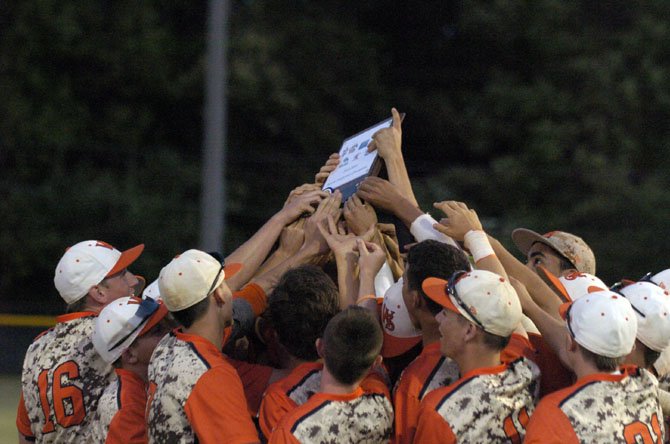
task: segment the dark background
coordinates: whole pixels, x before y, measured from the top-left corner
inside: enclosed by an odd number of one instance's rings
[[[403,149],[419,202],[428,211],[436,200],[459,199],[476,208],[487,229],[511,247],[509,232],[520,225],[542,232],[559,229],[579,234],[595,249],[599,276],[607,282],[668,267],[670,81],[670,1],[421,1],[245,1],[232,1],[229,44],[227,198],[228,209],[225,251],[233,250],[279,209],[291,188],[308,181],[344,138],[388,116],[392,105],[406,113]],[[144,242],[147,250],[132,270],[152,280],[173,255],[198,243],[206,2],[146,0],[142,1],[9,0],[0,5],[0,313],[60,313],[64,307],[53,286],[53,270],[65,247],[85,239],[102,239],[122,249]]]

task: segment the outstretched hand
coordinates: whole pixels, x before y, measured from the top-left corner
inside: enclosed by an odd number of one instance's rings
[[[318,244],[318,254],[326,254],[330,248],[321,233],[320,226],[326,224],[329,217],[336,223],[340,218],[341,214],[340,205],[342,196],[338,189],[334,193],[322,200],[317,208],[314,212],[307,220],[304,227],[305,235],[305,244],[314,243]]]
[[[403,197],[395,186],[388,181],[374,176],[369,176],[360,184],[356,194],[358,197],[371,204],[375,207],[393,213],[393,209],[396,203]]]
[[[439,231],[455,240],[462,242],[466,233],[472,230],[482,230],[482,226],[475,210],[469,209],[464,203],[455,201],[443,201],[434,203],[434,207],[442,211],[446,216],[446,218],[441,219],[439,223],[434,224],[434,228]]]
[[[369,273],[370,276],[376,276],[386,260],[386,256],[382,248],[373,242],[367,242],[359,238],[356,241],[356,249],[359,254],[359,266],[360,274]]]
[[[340,162],[340,157],[339,153],[332,153],[329,157],[326,163],[321,167],[319,171],[315,176],[315,184],[319,186],[323,185],[323,184],[332,171],[336,169]]]
[[[310,215],[315,212],[315,208],[324,198],[328,197],[328,193],[320,190],[305,190],[297,191],[302,187],[293,190],[282,209],[278,214],[282,216],[285,224],[289,224],[303,215]]]
[[[379,130],[372,136],[372,140],[368,146],[368,153],[377,149],[379,156],[386,160],[401,153],[402,133],[401,123],[402,125],[402,119],[396,108],[391,109],[393,119],[392,124],[390,127]]]
[[[361,235],[377,224],[378,221],[376,213],[373,206],[364,202],[355,194],[346,201],[343,207],[343,215],[349,230],[359,237]]]

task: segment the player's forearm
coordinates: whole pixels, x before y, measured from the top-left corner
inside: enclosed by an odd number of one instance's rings
[[[421,210],[417,205],[407,198],[403,196],[399,198],[394,202],[393,207],[393,214],[401,220],[401,222],[407,226],[408,230],[416,219],[424,214]]]
[[[344,309],[350,305],[355,304],[358,292],[358,283],[355,277],[356,259],[353,253],[346,253],[348,254],[340,255],[336,254],[335,258],[336,262],[338,278],[338,287],[340,298],[340,308]]]
[[[489,235],[489,240],[494,251],[498,258],[509,275],[519,280],[528,290],[534,301],[545,311],[554,317],[558,317],[558,309],[561,303],[560,299],[542,280],[538,275],[523,264],[517,259],[507,250],[502,245],[499,241]]]
[[[243,264],[242,269],[234,276],[226,281],[233,291],[239,289],[252,278],[276,241],[285,225],[285,221],[277,214],[268,220],[252,237],[239,247],[232,253],[226,257],[226,262],[231,263],[239,263]]]
[[[414,194],[405,164],[402,152],[398,152],[397,154],[385,160],[385,162],[390,182],[397,187],[404,197],[408,199],[415,208],[419,206]]]
[[[316,243],[311,243],[305,245],[296,253],[280,262],[269,270],[254,278],[250,281],[258,285],[268,294],[272,291],[283,274],[290,269],[301,265],[309,263],[319,257],[318,246]]]
[[[522,305],[524,314],[533,321],[542,335],[545,341],[564,364],[566,364],[564,347],[567,331],[563,323],[554,318],[541,308],[534,302],[526,303],[522,301]]]

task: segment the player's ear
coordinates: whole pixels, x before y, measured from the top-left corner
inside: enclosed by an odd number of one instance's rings
[[[478,327],[474,325],[474,324],[470,322],[466,322],[465,324],[464,335],[463,337],[466,342],[470,342],[476,338],[477,334]]]
[[[384,358],[380,355],[378,355],[375,359],[374,364],[373,362],[372,368],[378,367],[382,365],[383,359]]]
[[[134,346],[135,344],[133,343],[123,352],[121,356],[122,362],[122,363],[126,364],[135,364],[139,361],[138,356],[136,350]]]
[[[100,284],[93,286],[89,289],[88,294],[93,300],[99,304],[104,305],[106,302],[105,287]]]
[[[315,342],[317,353],[318,354],[320,358],[325,359],[324,353],[323,340],[322,342],[321,338],[317,338]]]

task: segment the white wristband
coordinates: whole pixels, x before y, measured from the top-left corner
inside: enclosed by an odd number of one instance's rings
[[[480,230],[471,230],[464,235],[464,245],[469,250],[473,257],[475,263],[484,258],[491,255],[496,255],[491,245],[485,232]]]

